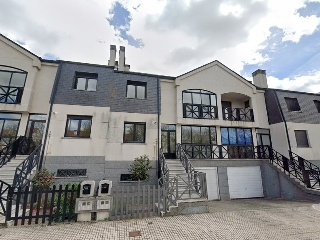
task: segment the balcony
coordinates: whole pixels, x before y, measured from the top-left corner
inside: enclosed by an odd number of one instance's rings
[[[218,110],[217,106],[208,105],[196,104],[184,103],[183,106],[183,117],[186,118],[208,119],[218,119]]]
[[[223,110],[223,118],[224,120],[233,121],[241,121],[250,122],[254,122],[254,116],[253,109],[245,108],[238,108],[224,107]]]
[[[15,104],[17,104],[21,103],[21,100],[24,88],[23,87],[19,87],[5,86],[0,85],[0,103]]]

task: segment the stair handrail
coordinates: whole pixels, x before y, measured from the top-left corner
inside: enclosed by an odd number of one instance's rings
[[[0,168],[2,167],[13,159],[17,155],[19,147],[21,143],[24,139],[24,137],[23,136],[19,136],[18,138],[13,141],[8,143],[5,147],[1,149],[0,154]]]
[[[169,178],[169,169],[167,165],[165,157],[163,153],[162,149],[160,149],[159,154],[160,171],[161,174],[159,180],[158,178],[158,183],[162,186],[164,184],[168,182]]]
[[[2,180],[0,180],[0,215],[6,216],[7,203],[9,190],[11,186],[11,185]]]
[[[29,178],[31,173],[34,168],[39,166],[41,148],[42,146],[41,144],[17,167],[16,169],[12,186],[14,188],[22,187],[27,184],[31,182]]]
[[[316,189],[320,189],[320,168],[316,165],[305,159],[299,155],[289,150],[290,161],[290,165],[293,170],[292,169],[291,173],[297,175],[300,181],[301,181],[305,184],[307,188]]]
[[[206,178],[205,173],[202,173],[195,170],[192,164],[180,143],[178,143],[176,147],[176,157],[181,160],[180,161],[185,169],[187,174],[188,174],[188,180],[190,184],[191,182],[193,186],[196,190],[200,197],[204,197],[207,198],[206,183]]]

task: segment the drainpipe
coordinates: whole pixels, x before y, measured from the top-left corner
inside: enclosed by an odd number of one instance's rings
[[[158,76],[157,79],[157,112],[158,118],[157,122],[158,132],[157,151],[157,159],[156,170],[158,175],[158,179],[160,176],[160,167],[159,169],[160,163],[160,150],[159,152],[160,146],[160,80]]]
[[[61,63],[59,63],[59,64],[53,87],[50,99],[50,105],[48,117],[48,122],[47,120],[45,135],[42,150],[40,156],[41,156],[40,159],[39,169],[41,169],[43,162],[44,154],[47,142],[49,129],[52,113],[53,104],[57,89],[58,84],[58,80],[60,76],[61,72]]]
[[[277,95],[275,90],[272,90],[276,100],[278,109],[279,109],[281,116],[282,119],[284,123],[285,127],[286,135],[289,149],[290,153],[292,151],[289,135],[288,130],[287,123],[284,116],[282,109],[280,105],[279,99]]]

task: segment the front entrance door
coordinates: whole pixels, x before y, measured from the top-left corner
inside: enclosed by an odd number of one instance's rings
[[[175,150],[176,152],[176,126],[172,124],[162,124],[161,129],[161,144],[162,152],[163,152],[166,159],[175,159],[176,157]]]
[[[25,151],[26,149],[26,153],[24,154],[28,154],[30,153],[38,146],[42,143],[42,139],[45,127],[46,119],[46,115],[30,115],[26,131],[27,145]]]

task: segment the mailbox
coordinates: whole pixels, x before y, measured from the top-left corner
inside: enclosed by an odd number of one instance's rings
[[[88,181],[84,181],[81,183],[80,192],[80,198],[87,197],[92,197],[94,195],[95,185],[95,181],[91,181],[87,180]]]
[[[112,181],[110,180],[102,180],[99,182],[98,195],[99,196],[107,196],[111,195],[112,187]]]

